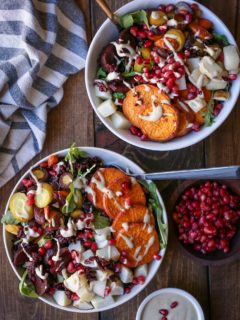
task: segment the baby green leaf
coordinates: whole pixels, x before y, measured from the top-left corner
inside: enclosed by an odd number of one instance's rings
[[[102,215],[100,214],[102,213],[97,212],[95,213],[94,214],[94,218],[93,222],[95,229],[102,229],[107,227],[110,226],[110,222],[108,218]]]
[[[33,298],[37,298],[38,296],[36,292],[35,291],[34,286],[26,281],[26,278],[28,274],[28,272],[26,269],[23,275],[19,284],[19,290],[21,294],[21,295]]]

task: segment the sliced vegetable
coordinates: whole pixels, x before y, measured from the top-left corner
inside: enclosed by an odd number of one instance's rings
[[[67,172],[63,173],[60,177],[59,182],[61,188],[65,189],[69,189],[70,184],[73,182],[73,175],[71,174],[72,173]]]
[[[57,155],[53,155],[49,157],[47,161],[48,163],[48,167],[52,167],[53,165],[58,163],[58,156]]]
[[[150,24],[155,26],[159,26],[163,25],[167,22],[168,18],[165,13],[159,10],[157,11],[152,11],[150,16],[149,18],[149,22]]]
[[[21,222],[26,222],[32,219],[33,217],[33,207],[28,205],[27,203],[28,199],[26,195],[24,193],[18,192],[14,194],[13,195],[10,200],[9,207],[12,214],[15,219]]]
[[[39,189],[37,191],[35,195],[35,205],[39,208],[43,208],[45,207],[52,202],[53,196],[53,188],[50,184],[46,183],[43,183]]]
[[[5,227],[6,231],[14,235],[17,235],[19,231],[21,228],[21,226],[19,225],[11,224],[13,225],[9,224],[6,224]]]
[[[223,48],[224,58],[224,65],[226,70],[230,71],[234,70],[238,70],[239,66],[240,59],[239,58],[239,54],[236,47],[232,45],[228,45],[230,46],[226,46]]]
[[[32,172],[35,177],[36,177],[39,182],[45,181],[47,179],[48,175],[47,171],[43,168],[36,168],[38,169],[33,169]]]
[[[20,222],[19,220],[14,217],[13,216],[11,212],[12,211],[7,211],[3,216],[1,220],[1,224],[2,223],[13,225],[14,223],[14,225],[18,225]]]
[[[127,119],[122,112],[118,111],[116,111],[111,117],[112,122],[114,127],[118,129],[128,129],[131,125],[131,124]]]
[[[75,210],[69,215],[74,219],[78,219],[79,218],[83,215],[83,211],[78,209],[76,210]]]
[[[182,50],[183,47],[185,43],[186,38],[184,34],[181,30],[177,29],[171,29],[166,32],[165,36],[168,40],[171,39],[175,40],[178,44],[178,48],[177,46],[176,51],[178,51]]]
[[[128,14],[124,15],[121,17],[120,18],[120,23],[122,27],[126,29],[131,27],[134,23],[139,24],[145,23],[148,27],[149,26],[148,23],[147,14],[145,10],[138,10],[138,11]]]
[[[189,24],[189,27],[193,33],[194,33],[196,37],[202,40],[209,40],[213,38],[213,35],[206,29],[194,22],[193,22]]]
[[[110,99],[107,100],[101,103],[97,109],[100,114],[105,118],[110,116],[117,110],[116,106],[112,100]]]

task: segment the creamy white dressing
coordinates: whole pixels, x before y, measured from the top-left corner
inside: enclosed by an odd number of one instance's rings
[[[29,261],[33,261],[33,258],[31,256],[26,250],[23,245],[23,243],[21,243],[21,248],[22,246],[23,251],[29,260]]]
[[[148,85],[144,84],[144,88],[148,93],[150,91],[150,87]]]
[[[153,231],[153,226],[149,224],[147,230],[148,233],[152,233]]]
[[[139,118],[140,118],[146,121],[157,121],[162,117],[163,111],[161,105],[156,103],[157,101],[157,97],[154,95],[151,96],[152,106],[152,111],[147,115],[141,115],[140,113]]]
[[[24,242],[22,243],[29,243],[30,238],[37,238],[41,235],[39,233],[34,231],[33,229],[28,227],[29,226],[24,226],[23,233],[24,231],[25,236],[22,241]]]
[[[35,268],[35,272],[38,277],[43,280],[47,279],[48,275],[48,273],[43,274],[43,265],[39,265],[41,266]]]
[[[143,221],[144,224],[150,223],[150,218],[149,209],[146,209],[146,210]]]
[[[56,240],[57,246],[57,251],[56,256],[55,254],[52,258],[52,260],[56,262],[60,260],[61,260],[60,253],[60,251],[61,247],[60,249],[60,244],[58,240],[59,239],[54,238],[55,242]]]
[[[97,173],[100,180],[98,180],[94,177],[92,177],[92,183],[96,184],[97,189],[106,194],[110,199],[115,197],[113,193],[110,189],[106,188],[105,184],[105,180],[103,175],[100,173],[100,169]]]
[[[60,232],[61,236],[65,238],[73,236],[76,234],[76,228],[74,223],[72,219],[70,217],[67,224],[67,230],[66,230],[63,228],[60,229]]]
[[[128,71],[130,70],[131,66],[133,60],[136,55],[136,54],[135,50],[131,47],[129,43],[127,44],[120,43],[114,42],[111,43],[115,46],[118,56],[121,57],[126,57],[128,58],[128,62],[126,66],[125,65],[125,70]],[[129,52],[123,52],[127,50]]]
[[[169,310],[169,314],[167,316],[167,320],[198,320],[199,318],[196,310],[190,300],[179,294],[173,293],[168,293],[164,292],[154,297],[148,302],[144,308],[141,316],[141,320],[159,320],[159,309],[165,309]],[[178,303],[177,307],[171,309],[170,306],[176,300]]]
[[[75,225],[77,229],[77,230],[81,230],[85,228],[86,224],[85,221],[83,221],[79,219],[76,223],[76,225]]]
[[[145,246],[145,250],[143,254],[143,257],[147,254],[151,246],[154,244],[155,238],[153,235],[149,240],[147,244]]]
[[[108,81],[110,81],[114,80],[119,79],[120,74],[116,72],[111,72],[107,75],[106,80]]]
[[[132,249],[134,246],[132,239],[133,238],[130,238],[122,234],[120,234],[120,236],[125,242],[128,247],[128,248]]]
[[[131,90],[133,89],[129,83],[123,80],[123,84]]]
[[[32,170],[35,168],[31,167],[29,172],[30,172],[31,177],[32,177],[35,182],[37,187],[36,191],[32,190],[32,193],[36,194],[40,194],[42,191],[42,182],[41,184],[33,173]]]
[[[126,231],[128,231],[129,227],[129,226],[127,222],[123,222],[125,223],[122,223],[122,228]]]
[[[163,84],[159,82],[157,84],[158,89],[159,87],[160,92],[159,93],[163,92],[162,91],[166,93],[169,93],[169,88]]]
[[[115,193],[117,197],[119,197],[123,195],[124,194],[120,191],[118,191]]]
[[[60,172],[61,166],[64,166],[65,168],[65,165],[63,161],[58,162],[55,166],[55,170],[58,175]]]
[[[189,112],[189,109],[188,108],[182,101],[178,100],[178,104],[187,112]]]

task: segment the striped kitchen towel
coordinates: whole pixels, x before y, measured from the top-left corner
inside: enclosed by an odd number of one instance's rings
[[[16,174],[26,163],[42,150],[46,134],[47,112],[58,104],[64,95],[62,86],[70,74],[74,74],[84,67],[87,50],[86,38],[83,15],[74,0],[0,0],[0,187]]]

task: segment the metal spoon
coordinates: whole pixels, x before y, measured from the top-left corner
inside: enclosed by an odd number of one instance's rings
[[[108,5],[105,0],[96,0],[97,3],[103,11],[112,22],[119,27],[120,23],[120,18],[115,14],[114,14]]]
[[[216,179],[240,179],[240,166],[234,166],[218,167],[198,169],[183,170],[163,172],[147,173],[141,173],[139,174],[126,172],[121,168],[117,165],[112,165],[122,171],[128,175],[139,179],[152,180],[174,180],[183,179],[181,180],[190,179],[198,180],[205,179],[211,180]]]

